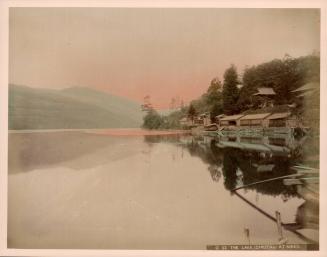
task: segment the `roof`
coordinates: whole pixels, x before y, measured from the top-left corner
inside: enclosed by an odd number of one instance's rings
[[[224,114],[220,114],[220,115],[215,116],[215,118],[221,118],[225,116]]]
[[[264,113],[260,114],[250,114],[245,116],[240,119],[241,120],[253,120],[260,119],[264,119],[270,115],[270,113]]]
[[[276,119],[280,119],[289,117],[291,114],[292,113],[286,112],[284,113],[275,113],[268,117],[269,120]]]
[[[274,95],[276,94],[272,88],[265,87],[262,87],[257,89],[259,91],[256,93],[252,95]]]
[[[297,96],[297,97],[301,97],[308,96],[312,95],[315,91],[311,90],[312,91],[305,91],[298,95]]]
[[[181,122],[186,121],[187,121],[189,120],[185,117],[181,118],[183,119],[180,119]]]
[[[319,83],[317,82],[312,82],[308,83],[300,87],[295,90],[291,91],[293,92],[296,92],[305,91],[317,89],[319,88]]]
[[[283,104],[285,105],[276,105],[262,108],[253,110],[248,110],[242,113],[245,115],[248,114],[270,113],[276,113],[289,112],[290,108],[287,104]]]
[[[226,116],[220,119],[220,121],[226,121],[233,120],[237,120],[244,116],[243,114],[238,114],[240,115],[236,115]]]

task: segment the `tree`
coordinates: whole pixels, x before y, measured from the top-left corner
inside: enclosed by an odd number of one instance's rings
[[[275,105],[290,104],[295,102],[299,105],[297,97],[292,91],[300,87],[309,82],[319,82],[320,70],[320,57],[311,55],[297,58],[293,58],[287,55],[282,59],[276,59],[259,65],[246,68],[244,72],[242,81],[243,87],[240,91],[237,106],[240,111],[244,111],[250,108],[257,108],[258,103],[252,99],[252,95],[256,92],[258,87],[272,87],[276,93],[274,103]]]
[[[206,103],[208,107],[208,110],[210,114],[211,119],[214,123],[216,116],[223,113],[223,109],[222,94],[221,92],[223,87],[222,84],[218,78],[214,78],[211,82],[206,94]]]
[[[221,96],[221,92],[223,87],[222,84],[218,78],[216,78],[211,81],[210,85],[207,90],[206,97],[207,98],[206,101],[208,105],[212,105],[216,103],[216,102],[220,100]]]
[[[143,119],[143,123],[142,127],[144,128],[151,129],[158,129],[162,127],[164,123],[164,119],[154,110],[149,110]]]
[[[238,84],[238,77],[237,73],[236,68],[234,65],[230,65],[232,66],[226,70],[224,74],[224,78],[223,91],[222,96],[223,94],[223,109],[225,114],[230,115],[234,114],[238,112],[237,105],[238,98],[239,94],[237,86]]]
[[[252,67],[247,67],[244,72],[242,82],[243,86],[240,90],[239,93],[239,97],[237,103],[237,107],[240,112],[245,111],[253,107],[254,107],[254,105],[252,95],[256,92],[257,92],[258,83],[257,81],[258,77],[256,73],[256,67],[254,66]]]
[[[192,103],[190,105],[187,113],[189,118],[192,120],[192,124],[197,113],[195,108],[194,107]]]

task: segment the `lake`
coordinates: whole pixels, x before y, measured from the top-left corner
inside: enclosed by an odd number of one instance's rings
[[[291,166],[304,162],[305,142],[293,148],[284,145],[275,139],[268,144],[260,144],[252,139],[242,144],[232,139],[215,139],[211,137],[196,137],[186,134],[167,132],[156,133],[139,130],[101,130],[53,131],[9,132],[8,226],[8,248],[146,249],[206,249],[208,245],[247,244],[278,244],[282,239],[291,244],[296,243],[306,244],[318,241],[319,224],[317,199],[307,193],[305,185],[286,185],[282,179],[257,184],[234,191],[235,188],[264,180],[296,173]],[[275,220],[277,210],[283,223],[290,225],[282,227],[282,236]],[[307,158],[311,163],[316,157],[312,155]],[[271,151],[263,149],[269,145],[273,146]]]

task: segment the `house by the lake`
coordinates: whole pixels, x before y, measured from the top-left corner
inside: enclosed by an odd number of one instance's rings
[[[200,125],[206,126],[211,124],[210,113],[203,113],[197,116],[197,120]]]
[[[219,127],[224,128],[228,127],[229,128],[233,128],[237,129],[242,128],[281,128],[279,127],[291,128],[300,127],[300,120],[289,112],[283,112],[281,113],[269,113],[247,114],[241,114],[237,115],[225,116],[219,120]]]
[[[268,127],[282,127],[293,128],[298,127],[300,126],[300,122],[298,118],[297,118],[289,112],[284,112],[286,113],[274,113],[268,117],[269,122],[268,123]]]
[[[274,99],[276,94],[273,88],[265,87],[261,87],[256,90],[259,92],[254,93],[252,96],[252,101],[255,100],[259,101],[260,103],[260,107],[263,108],[271,106],[273,106]]]
[[[237,115],[225,116],[220,119],[219,122],[219,126],[222,127],[239,127],[240,125],[240,118],[244,116],[244,114],[239,114]]]
[[[249,114],[244,116],[240,118],[240,126],[243,127],[259,127],[257,126],[264,127],[268,127],[269,120],[266,118],[272,114],[268,113],[262,113],[260,114]]]

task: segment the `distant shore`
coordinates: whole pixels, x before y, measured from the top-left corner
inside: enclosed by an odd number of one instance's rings
[[[154,135],[152,136],[159,135],[168,135],[185,134],[189,134],[192,132],[189,130],[151,130],[139,128],[107,128],[101,129],[97,128],[95,129],[47,129],[25,130],[8,130],[9,133],[40,133],[63,132],[83,132],[102,135],[121,136],[145,136]]]

